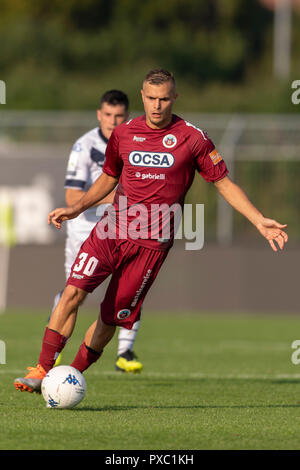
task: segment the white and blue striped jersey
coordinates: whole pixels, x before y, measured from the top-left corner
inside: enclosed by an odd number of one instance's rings
[[[105,152],[108,140],[103,135],[99,127],[91,130],[78,139],[75,143],[69,157],[64,188],[77,189],[87,191],[95,181],[102,173],[102,169],[105,158]],[[97,222],[101,217],[109,204],[104,204],[99,206],[90,208],[74,219],[67,221],[67,237],[83,241],[87,238]]]

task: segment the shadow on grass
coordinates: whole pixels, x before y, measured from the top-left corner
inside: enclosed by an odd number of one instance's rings
[[[174,376],[166,374],[166,377],[158,377],[150,374],[141,376],[137,374],[131,375],[121,375],[118,373],[105,373],[101,378],[101,374],[97,374],[97,377],[102,379],[119,382],[124,380],[124,383],[131,383],[133,382],[141,384],[145,384],[149,387],[166,386],[173,386],[181,382],[193,384],[194,383],[205,383],[218,381],[219,382],[241,383],[242,382],[248,383],[250,382],[254,383],[285,384],[300,384],[300,375],[295,377],[284,377],[284,375],[281,377],[271,377],[244,375],[238,376],[234,375],[222,376],[211,376],[203,374],[203,376],[199,375],[200,376],[194,375],[186,376],[183,371],[182,375]]]
[[[298,384],[299,386],[300,382],[300,380],[299,378],[297,379],[274,379],[270,380],[271,383],[280,385],[281,384]]]
[[[101,412],[114,411],[127,411],[149,409],[147,410],[155,409],[159,409],[163,410],[170,409],[204,409],[202,410],[209,409],[261,409],[288,408],[300,408],[300,403],[298,404],[280,404],[258,405],[181,405],[177,405],[143,406],[129,405],[125,406],[116,406],[90,407],[84,407],[76,408],[76,411],[97,411]]]

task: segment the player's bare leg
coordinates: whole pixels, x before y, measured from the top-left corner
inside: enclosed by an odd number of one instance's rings
[[[90,326],[85,335],[84,341],[87,346],[94,350],[99,352],[103,350],[103,348],[107,345],[114,335],[117,326],[112,325],[108,325],[103,322],[100,315],[99,315],[98,319]]]
[[[77,368],[81,373],[88,368],[92,364],[98,360],[102,353],[104,348],[110,341],[115,333],[116,327],[112,325],[105,324],[102,320],[99,314],[98,320],[93,323],[86,332],[84,340],[80,347],[74,360],[70,366]]]
[[[84,300],[88,293],[81,289],[71,285],[67,285],[63,292],[61,297],[49,320],[48,327],[50,329],[56,331],[61,334],[68,338],[72,335],[73,330],[75,326],[78,309],[81,304]]]
[[[138,360],[132,349],[140,321],[134,323],[132,330],[128,330],[122,327],[122,332],[121,339],[126,335],[126,347],[118,351],[118,355],[116,363],[116,370],[123,372],[141,372],[143,366]],[[112,338],[115,332],[116,328],[115,326],[107,325],[101,319],[100,315],[99,318],[90,326],[85,335],[84,342],[87,347],[100,354],[104,348]],[[120,332],[118,338],[120,342]],[[72,363],[73,367],[77,367]]]

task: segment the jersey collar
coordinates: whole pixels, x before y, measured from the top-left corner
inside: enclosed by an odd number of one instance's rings
[[[101,139],[106,143],[108,143],[108,140],[103,134],[100,127],[98,129],[98,133]]]

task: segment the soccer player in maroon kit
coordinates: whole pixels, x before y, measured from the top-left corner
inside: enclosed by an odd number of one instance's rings
[[[15,380],[15,387],[21,391],[40,392],[42,379],[53,366],[56,359],[74,330],[78,308],[88,293],[93,291],[105,278],[112,274],[98,318],[89,328],[74,360],[71,365],[82,372],[99,358],[104,348],[114,335],[117,325],[130,329],[139,318],[140,308],[173,243],[174,225],[171,219],[170,237],[161,236],[165,221],[157,207],[164,205],[170,207],[174,205],[183,206],[185,196],[194,179],[195,171],[199,172],[207,182],[212,182],[228,203],[248,219],[267,240],[273,250],[282,249],[289,238],[283,230],[286,226],[265,217],[251,203],[241,188],[231,181],[224,161],[207,135],[201,130],[172,113],[172,108],[177,96],[174,77],[166,70],[152,70],[144,79],[142,93],[145,114],[117,127],[108,142],[103,173],[82,198],[71,207],[56,209],[49,214],[48,221],[60,230],[62,221],[74,218],[104,198],[118,185],[114,202],[114,214],[110,213],[105,220],[100,220],[78,253],[62,296],[45,331],[38,363],[26,376]],[[134,225],[136,212],[141,205],[146,212]],[[130,229],[130,225],[139,226],[139,237],[135,237],[136,231]],[[115,230],[113,237],[108,226],[114,226]],[[123,208],[123,201],[126,197],[127,207]]]

